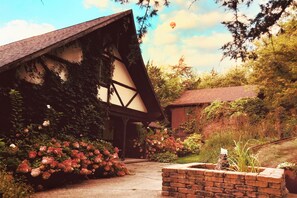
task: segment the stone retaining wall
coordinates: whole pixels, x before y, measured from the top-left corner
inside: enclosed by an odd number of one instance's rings
[[[227,171],[214,170],[215,164],[193,163],[192,164],[174,165],[169,166],[162,169],[162,179],[163,177],[162,192],[162,196],[193,198],[216,197],[220,198],[227,197],[250,197],[269,198],[286,197],[287,195],[285,184],[284,169],[264,168],[260,168],[260,173],[251,173]]]

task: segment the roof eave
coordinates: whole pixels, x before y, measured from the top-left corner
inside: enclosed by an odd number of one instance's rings
[[[85,30],[67,38],[48,46],[33,53],[27,55],[23,57],[4,65],[0,67],[0,72],[3,72],[13,68],[16,67],[22,63],[32,60],[45,54],[54,49],[62,46],[66,44],[84,36],[100,28],[104,27],[117,20],[132,13],[132,10],[127,10],[109,19],[108,20],[93,26]]]

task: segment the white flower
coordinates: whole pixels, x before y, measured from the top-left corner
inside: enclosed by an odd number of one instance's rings
[[[34,168],[36,169],[32,169],[31,174],[32,177],[36,177],[40,175],[41,171],[40,172],[40,168]]]
[[[51,107],[50,105],[46,105],[49,110]]]
[[[49,120],[45,120],[42,125],[45,127],[49,126],[50,125],[50,121]]]
[[[10,148],[16,148],[16,145],[14,144],[10,144]]]

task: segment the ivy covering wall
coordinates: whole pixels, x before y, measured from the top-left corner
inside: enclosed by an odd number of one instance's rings
[[[7,72],[2,73],[0,76],[1,81],[0,86],[1,92],[0,96],[1,106],[1,124],[0,128],[1,136],[6,136],[10,133],[15,133],[23,127],[32,124],[41,124],[46,120],[50,120],[53,136],[66,135],[69,133],[77,137],[82,137],[87,136],[92,139],[101,138],[104,128],[104,123],[108,117],[108,105],[101,102],[98,98],[98,89],[101,84],[108,85],[111,81],[113,70],[113,57],[107,55],[111,53],[111,46],[114,45],[112,37],[107,35],[104,30],[98,30],[76,41],[82,50],[83,58],[80,63],[73,63],[55,56],[51,52],[22,65],[26,68],[26,72],[31,73],[33,78],[40,75],[43,80],[41,84],[34,84],[21,79],[17,77],[17,68]],[[67,71],[67,81],[62,80],[57,69],[49,69],[47,63],[48,59],[66,67]],[[21,102],[13,104],[11,98],[16,99],[16,93],[18,98]],[[37,65],[42,65],[44,72],[38,73]],[[61,47],[66,49],[72,46],[74,42]],[[15,119],[11,116],[18,116],[22,119]],[[21,110],[15,113],[13,108]],[[14,90],[13,94],[10,90]]]

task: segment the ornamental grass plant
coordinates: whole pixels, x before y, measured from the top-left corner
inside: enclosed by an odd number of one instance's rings
[[[245,142],[243,141],[234,141],[235,146],[232,153],[231,154],[228,158],[230,165],[231,170],[237,171],[240,172],[258,172],[258,169],[259,163],[255,155],[251,154],[249,145],[251,140],[249,140]]]

